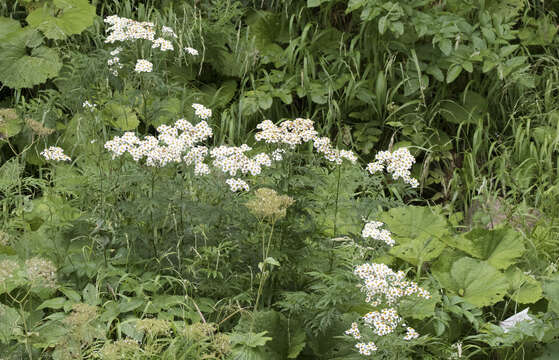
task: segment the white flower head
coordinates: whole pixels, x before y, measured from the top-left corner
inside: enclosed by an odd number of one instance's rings
[[[71,161],[70,157],[64,154],[64,150],[60,147],[50,146],[49,148],[45,149],[40,153],[46,160],[59,161]]]
[[[407,148],[401,148],[391,153],[388,151],[382,151],[376,154],[375,159],[376,161],[368,164],[367,169],[371,174],[383,171],[386,165],[386,171],[391,174],[393,179],[396,180],[402,178],[404,182],[408,184],[413,188],[415,188],[419,186],[417,179],[411,177],[410,169],[415,162],[415,158],[411,154]]]
[[[226,180],[226,182],[229,186],[231,191],[233,192],[244,191],[248,191],[250,190],[249,186],[245,181],[241,179],[230,178]]]
[[[212,110],[200,104],[196,103],[195,103],[191,105],[195,110],[195,115],[204,120],[210,118],[212,115]]]
[[[153,64],[147,60],[143,59],[138,59],[135,67],[134,71],[138,73],[145,72],[152,72],[153,68]]]
[[[91,111],[92,112],[96,109],[97,105],[91,103],[87,100],[83,102],[82,107],[87,109]]]
[[[191,55],[195,56],[199,55],[198,49],[197,51],[196,49],[189,47],[185,47],[184,50]]]

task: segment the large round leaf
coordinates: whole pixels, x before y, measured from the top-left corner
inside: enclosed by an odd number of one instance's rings
[[[45,37],[52,39],[64,39],[70,35],[79,34],[88,27],[92,25],[95,15],[95,7],[89,4],[88,0],[55,0],[50,4],[46,4],[39,8],[34,10],[28,15],[26,19],[30,26],[34,27],[42,31]]]
[[[509,284],[506,277],[502,273],[486,262],[467,257],[463,257],[452,265],[450,272],[441,277],[442,282],[446,289],[455,293],[464,298],[468,302],[477,306],[487,306],[495,304],[503,298],[509,288]]]
[[[40,45],[42,41],[41,35],[32,29],[27,28],[25,29],[18,29],[3,37],[0,43],[0,81],[6,86],[13,88],[28,88],[43,83],[48,79],[57,75],[62,65],[59,59],[58,53],[54,50]]]
[[[445,217],[439,213],[440,209],[436,207],[432,208],[415,206],[408,206],[404,207],[394,208],[380,215],[379,220],[385,223],[388,230],[394,235],[397,242],[401,243],[416,239],[426,239],[433,238],[440,239],[449,233],[449,228]]]
[[[516,262],[517,259],[523,255],[525,251],[524,242],[521,234],[509,227],[494,230],[478,229],[474,229],[463,236],[462,243],[455,247],[475,257],[486,261],[497,269],[505,269]]]

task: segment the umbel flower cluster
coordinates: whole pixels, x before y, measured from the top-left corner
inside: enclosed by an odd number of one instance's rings
[[[151,41],[151,49],[158,49],[163,52],[175,50],[172,40],[178,37],[172,28],[163,25],[159,30],[153,22],[141,22],[117,16],[116,14],[105,18],[103,21],[109,25],[106,29],[108,35],[105,40],[105,43],[113,44],[117,42],[123,43],[126,42],[134,42],[138,40]],[[119,55],[123,48],[119,47],[110,52],[112,57],[106,61],[112,74],[118,76],[118,70],[122,68]],[[137,59],[134,71],[138,73],[153,71],[153,63],[146,59]],[[191,55],[198,55],[198,50],[189,47],[184,50]]]
[[[404,340],[411,340],[420,336],[415,330],[404,323],[403,318],[398,315],[397,306],[401,298],[411,296],[415,296],[424,299],[429,299],[430,295],[428,291],[420,287],[415,283],[405,279],[405,274],[401,271],[395,272],[386,265],[374,263],[372,264],[364,264],[357,267],[354,272],[363,282],[361,290],[366,293],[366,302],[375,307],[380,307],[379,310],[372,311],[364,315],[361,319],[363,325],[371,329],[374,335],[380,337],[395,333],[401,326],[405,331]],[[372,341],[367,343],[363,342],[356,344],[356,347],[362,355],[369,355],[378,350],[377,345]],[[354,339],[361,340],[362,338],[358,323],[353,323],[350,329],[345,332],[347,335],[351,335]]]
[[[246,203],[245,205],[253,215],[260,219],[266,219],[272,222],[272,223],[286,216],[287,208],[295,202],[292,197],[285,195],[279,195],[275,190],[267,188],[260,188],[255,191],[255,197]]]

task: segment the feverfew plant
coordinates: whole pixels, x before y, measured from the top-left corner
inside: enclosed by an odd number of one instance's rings
[[[419,334],[405,323],[403,318],[399,315],[397,309],[399,301],[405,297],[414,296],[423,299],[429,299],[430,295],[428,291],[420,287],[414,282],[405,280],[405,273],[401,271],[395,272],[385,264],[372,263],[357,266],[354,272],[363,282],[361,289],[366,295],[366,302],[379,309],[366,313],[361,319],[361,325],[371,330],[374,337],[379,338],[391,335],[401,336],[406,331],[402,338],[408,341],[418,338]],[[362,342],[355,345],[361,355],[370,355],[379,348],[374,341],[364,342],[362,332],[357,321],[344,333]]]

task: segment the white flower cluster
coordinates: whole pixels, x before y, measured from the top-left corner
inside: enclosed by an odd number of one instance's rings
[[[248,191],[250,190],[249,186],[245,181],[241,179],[230,178],[226,180],[226,182],[229,186],[232,192],[236,192],[241,190]]]
[[[366,344],[364,343],[359,343],[354,346],[359,349],[360,354],[365,355],[367,356],[373,354],[371,353],[378,350],[378,349],[374,342],[370,342]]]
[[[142,40],[146,40],[152,42],[151,49],[159,49],[164,52],[174,50],[173,43],[164,37],[177,38],[177,36],[173,29],[167,26],[162,26],[160,31],[161,37],[156,37],[156,27],[154,23],[150,22],[141,22],[117,16],[116,14],[105,18],[104,22],[110,25],[105,29],[108,34],[104,43],[110,43]],[[118,77],[118,70],[123,67],[118,56],[117,56],[123,49],[119,47],[111,52],[112,58],[108,59],[107,63],[112,74]],[[136,72],[151,72],[153,68],[152,63],[147,60],[138,60],[135,69]],[[198,54],[195,49],[189,48],[189,53],[196,55]]]
[[[109,55],[113,56],[113,57],[107,60],[107,65],[109,66],[109,70],[114,76],[118,76],[118,70],[123,68],[123,66],[120,62],[120,58],[117,56],[122,50],[122,48],[118,47],[109,53],[111,54]]]
[[[40,153],[46,160],[61,161],[71,161],[70,157],[64,154],[64,150],[60,147],[50,146],[49,148],[45,149]]]
[[[367,169],[371,174],[383,171],[385,166],[387,172],[392,174],[392,178],[395,180],[402,178],[404,182],[415,188],[419,186],[417,179],[411,177],[410,169],[415,162],[415,158],[412,156],[407,148],[401,148],[391,153],[390,151],[382,151],[376,154],[375,159],[376,161],[368,164]]]
[[[174,48],[171,42],[168,40],[162,38],[158,38],[152,42],[152,48],[160,48],[161,51],[170,51],[174,50]]]
[[[147,60],[143,59],[138,59],[136,63],[134,71],[138,73],[145,72],[152,72],[153,68],[153,64]]]
[[[114,43],[118,41],[132,41],[142,39],[153,41],[155,34],[154,24],[150,22],[140,22],[125,18],[122,18],[116,15],[105,17],[104,22],[111,25],[106,30],[109,34],[104,43]]]
[[[429,292],[420,287],[414,282],[405,280],[405,274],[401,271],[395,272],[386,265],[373,263],[374,264],[364,264],[357,267],[354,272],[357,276],[363,280],[362,290],[367,294],[366,302],[376,307],[386,303],[388,307],[366,313],[362,318],[364,325],[370,328],[375,335],[380,337],[394,333],[399,325],[407,331],[403,338],[405,340],[411,340],[420,336],[413,328],[409,327],[403,322],[403,318],[399,316],[396,307],[397,304],[401,297],[414,295],[421,298],[426,299],[430,298]],[[376,351],[378,347],[372,342],[367,343],[362,342],[356,345],[361,355],[371,355],[371,352]],[[361,339],[362,337],[357,323],[353,323],[351,327],[344,333],[352,336],[356,339]],[[377,229],[383,224],[376,221],[373,225]]]
[[[362,238],[371,238],[375,240],[383,241],[384,242],[391,247],[395,245],[394,239],[392,239],[391,234],[388,230],[384,229],[378,229],[385,224],[381,222],[376,221],[372,221],[366,223],[362,232]]]
[[[195,56],[199,55],[198,49],[197,51],[196,49],[189,47],[185,47],[184,50],[191,55]]]
[[[419,337],[419,333],[416,332],[416,330],[410,327],[407,327],[406,330],[406,335],[404,336],[404,340],[410,340],[415,339]]]
[[[265,141],[266,143],[279,144],[285,144],[292,148],[303,143],[316,139],[318,134],[314,127],[313,120],[298,118],[294,120],[284,121],[277,126],[271,120],[266,120],[257,125],[257,129],[262,130],[254,136],[257,141]]]
[[[254,136],[257,141],[265,141],[265,143],[286,145],[293,149],[297,145],[312,141],[317,152],[322,154],[327,160],[340,165],[345,159],[353,163],[357,162],[357,157],[351,151],[345,150],[340,150],[333,148],[329,138],[325,137],[319,138],[318,133],[314,128],[313,120],[308,119],[296,118],[298,119],[281,122],[278,127],[271,120],[266,120],[257,125],[257,129],[262,130]]]
[[[365,282],[361,289],[367,294],[366,301],[371,303],[374,307],[380,305],[384,300],[390,305],[395,304],[401,297],[406,296],[415,295],[429,300],[430,296],[429,292],[421,288],[414,282],[405,280],[405,273],[402,271],[395,272],[384,264],[370,264],[366,263],[356,268],[354,273]]]
[[[270,157],[265,153],[260,153],[251,158],[245,154],[247,152],[253,149],[245,144],[244,144],[239,147],[235,147],[223,145],[215,148],[210,151],[210,154],[213,159],[212,165],[230,176],[236,176],[238,172],[242,173],[244,175],[250,174],[254,176],[261,174],[262,166],[270,167],[272,163]]]
[[[88,109],[92,112],[96,109],[97,105],[91,103],[87,100],[83,102],[82,107]]]
[[[166,26],[162,26],[162,27],[161,31],[163,35],[168,36],[170,36],[174,38],[177,38],[177,36],[172,28]]]
[[[195,115],[204,120],[209,118],[212,116],[212,112],[211,109],[207,108],[201,104],[195,103],[191,105],[195,110]]]
[[[212,130],[204,120],[195,126],[183,119],[179,119],[174,126],[162,125],[157,128],[159,134],[157,138],[153,136],[147,136],[140,140],[133,132],[127,132],[121,137],[116,137],[104,144],[104,147],[108,150],[113,153],[113,159],[122,155],[128,152],[136,162],[146,157],[146,165],[150,166],[161,167],[173,162],[178,163],[184,160],[189,164],[195,163],[195,169],[198,174],[204,174],[210,172],[204,170],[204,166],[197,164],[203,162],[203,157],[193,155],[192,151],[204,154],[200,147],[193,148],[195,144],[206,140],[212,136]],[[186,150],[190,150],[183,159],[182,155]],[[183,132],[179,135],[179,130]]]
[[[339,150],[332,147],[330,139],[327,137],[320,138],[316,138],[314,141],[314,147],[319,153],[323,154],[328,161],[333,162],[339,165],[345,159],[349,161],[354,164],[357,160],[357,158],[352,151],[344,150]]]

